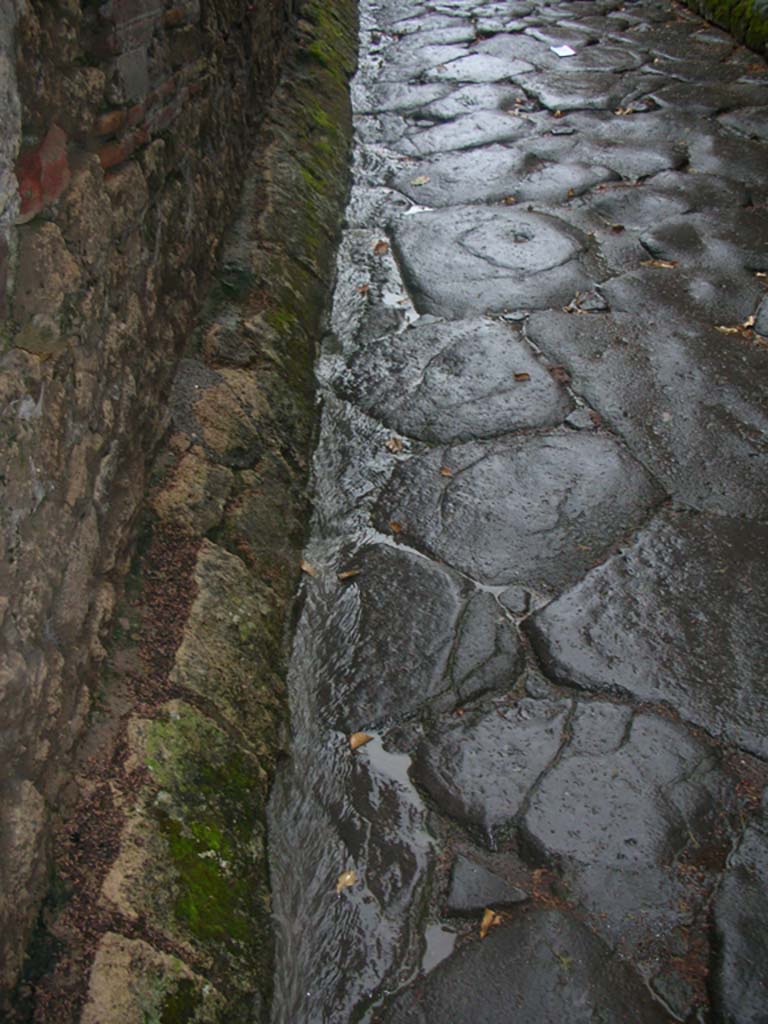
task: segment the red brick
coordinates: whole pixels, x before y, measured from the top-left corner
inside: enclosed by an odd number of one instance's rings
[[[95,131],[97,135],[103,136],[107,136],[116,134],[124,128],[127,122],[128,116],[125,110],[113,110],[97,118],[95,125]]]
[[[145,104],[137,104],[128,110],[128,127],[134,127],[141,122],[145,115]]]
[[[176,7],[166,11],[164,18],[164,24],[166,28],[174,28],[186,22],[188,14],[182,7]]]
[[[65,132],[56,125],[52,125],[43,141],[38,145],[22,151],[19,156],[16,167],[16,172],[21,200],[19,222],[26,222],[47,205],[57,200],[69,184],[71,176],[68,160],[67,148],[68,138]]]
[[[110,142],[99,149],[98,154],[103,170],[107,170],[127,160],[133,153],[137,146],[137,141],[133,134],[128,134],[122,139]]]

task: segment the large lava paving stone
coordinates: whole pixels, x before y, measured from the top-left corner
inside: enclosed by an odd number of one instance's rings
[[[544,435],[515,437],[437,449],[400,464],[382,493],[374,515],[383,531],[398,523],[399,535],[477,580],[494,585],[518,583],[546,589],[567,586],[586,572],[614,542],[640,523],[664,495],[644,470],[610,436],[563,431]]]
[[[596,702],[579,705],[570,723],[572,738],[556,763],[535,787],[522,824],[529,841],[546,861],[558,863],[571,891],[598,916],[600,930],[610,941],[641,952],[651,938],[691,923],[691,915],[703,905],[717,878],[714,872],[707,885],[703,870],[695,882],[677,870],[681,855],[688,849],[701,856],[718,825],[726,785],[715,755],[680,724],[652,714],[635,714],[625,707]]]
[[[490,689],[510,690],[523,666],[519,637],[499,606],[490,594],[474,592],[428,559],[384,545],[371,545],[358,552],[351,563],[361,572],[331,595],[323,647],[318,656],[329,679],[328,705],[339,726],[351,731],[391,717],[403,717],[443,692],[453,689],[455,700],[464,700]],[[313,614],[318,618],[324,613],[318,608]]]
[[[492,929],[486,940],[466,944],[461,951],[397,996],[380,1019],[386,1024],[433,1024],[437,1021],[486,1024],[597,1024],[666,1024],[670,1017],[652,1000],[640,978],[627,964],[617,959],[603,942],[578,920],[556,910],[534,909],[520,915],[509,925]]]
[[[420,213],[403,218],[395,227],[394,242],[406,281],[419,311],[456,318],[514,308],[540,309],[567,303],[578,290],[587,288],[590,282],[577,259],[586,247],[586,238],[581,232],[553,216],[504,208],[460,207]]]
[[[625,439],[635,455],[651,468],[673,497],[703,510],[764,518],[768,517],[767,456],[764,448],[768,425],[768,352],[737,337],[676,318],[667,320],[654,309],[643,318],[634,313],[607,315],[574,316],[557,312],[533,315],[525,327],[529,338],[552,359],[565,364],[572,375],[575,390],[584,396]],[[657,269],[656,274],[672,273]]]
[[[643,701],[665,701],[677,709],[683,717],[719,737],[764,757],[768,754],[765,724],[768,714],[768,561],[768,525],[688,513],[664,512],[640,533],[633,545],[590,573],[582,582],[533,616],[528,624],[534,643],[548,670],[559,681],[593,691],[629,693]]]
[[[530,349],[507,325],[483,319],[424,324],[377,340],[354,358],[339,390],[365,411],[404,434],[435,443],[490,437],[518,429],[558,425],[572,409],[572,403],[563,387],[552,378]],[[527,374],[527,380],[516,380],[515,375]]]
[[[762,1024],[766,1019],[768,1003],[768,932],[766,928],[768,913],[768,819],[765,793],[761,819],[747,828],[739,848],[731,858],[715,906],[715,923],[719,952],[715,980],[715,1000],[724,1021],[748,1024]]]
[[[440,725],[425,737],[417,750],[412,770],[415,781],[425,788],[442,809],[463,823],[477,826],[489,833],[514,821],[537,778],[555,757],[563,742],[563,729],[570,706],[569,701],[538,701],[526,698],[504,711],[476,712]]]
[[[394,179],[394,186],[417,203],[437,207],[451,206],[462,203],[495,202],[512,196],[515,200],[553,204],[563,203],[600,183],[618,179],[619,175],[607,167],[575,161],[542,159],[527,151],[527,146],[520,144],[511,149],[500,146],[491,146],[479,151],[452,152],[425,160]]]

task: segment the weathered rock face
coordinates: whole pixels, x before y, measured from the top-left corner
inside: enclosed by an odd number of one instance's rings
[[[0,643],[6,651],[0,669],[0,872],[4,878],[0,908],[0,989],[12,985],[46,876],[49,808],[59,803],[70,755],[90,710],[89,682],[99,661],[127,557],[150,456],[166,421],[165,400],[192,318],[206,286],[223,227],[231,216],[241,187],[243,165],[275,82],[297,4],[292,0],[214,0],[203,5],[196,0],[119,0],[101,5],[70,0],[33,0],[22,5],[3,3],[0,20],[0,393],[3,560],[0,566]],[[238,402],[237,382],[224,381]]]

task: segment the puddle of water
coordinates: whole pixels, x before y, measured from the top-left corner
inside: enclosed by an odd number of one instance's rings
[[[456,933],[439,924],[428,926],[425,933],[425,950],[421,963],[421,969],[424,974],[428,973],[441,962],[452,954],[458,937]]]
[[[361,749],[360,754],[366,756],[372,768],[400,784],[418,799],[417,794],[412,784],[408,773],[411,762],[411,757],[405,754],[387,751],[384,747],[380,736],[373,734],[374,738]]]

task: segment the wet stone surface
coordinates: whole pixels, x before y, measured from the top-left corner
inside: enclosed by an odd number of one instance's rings
[[[446,1020],[480,1020],[493,1024],[510,1021],[510,1008],[514,1008],[514,1021],[524,1024],[566,1020],[586,1024],[593,1024],[595,1007],[599,1007],[603,1019],[614,1024],[630,1020],[639,1024],[665,1024],[670,1019],[660,1006],[654,1004],[639,978],[628,965],[611,956],[607,947],[580,921],[556,910],[537,909],[514,919],[512,923],[494,929],[483,943],[470,943],[433,973],[404,992],[379,1019],[384,1024],[426,1024]]]
[[[421,312],[458,318],[519,307],[542,308],[567,302],[575,292],[587,286],[588,278],[578,259],[588,242],[579,230],[550,215],[509,209],[488,210],[478,207],[453,207],[447,210],[418,213],[400,222],[395,229],[394,242],[406,284],[412,292],[416,308]]]
[[[274,1024],[483,1022],[761,1024],[768,1018],[767,881],[768,829],[759,798],[766,784],[768,689],[768,66],[683,8],[658,0],[507,3],[476,0],[362,0],[361,65],[352,88],[358,138],[330,326],[317,367],[324,410],[314,465],[314,513],[290,673],[292,744],[272,805],[273,907],[279,931]]]
[[[509,883],[484,867],[460,855],[454,863],[446,909],[449,914],[473,916],[482,914],[486,907],[507,908],[526,901],[529,897],[523,890]]]
[[[520,429],[553,426],[561,422],[573,407],[566,391],[537,359],[528,345],[506,324],[482,319],[417,324],[401,335],[386,336],[353,358],[349,372],[341,378],[339,390],[363,409],[400,433],[435,444],[496,436]]]
[[[396,535],[484,584],[500,585],[518,583],[545,589],[559,588],[576,581],[611,545],[643,520],[664,496],[644,470],[609,435],[566,432],[523,436],[437,449],[399,464],[376,507],[375,521],[384,531],[392,521],[400,527]]]
[[[768,712],[768,678],[764,637],[768,628],[768,526],[742,520],[666,511],[641,531],[633,541],[571,590],[531,617],[529,629],[547,670],[563,683],[591,691],[630,694],[639,700],[662,701],[713,735],[765,758],[768,746],[763,724]],[[692,610],[691,594],[698,598]]]

